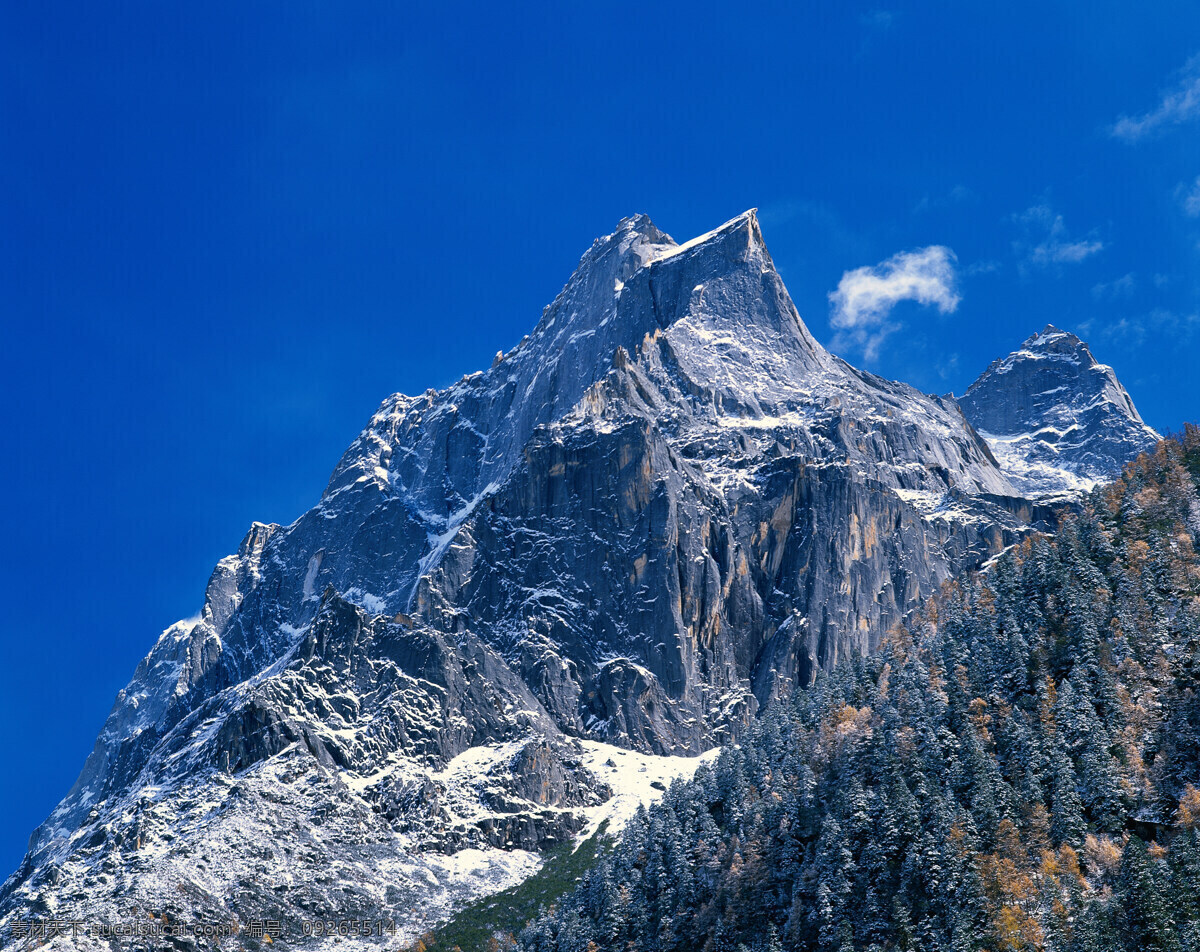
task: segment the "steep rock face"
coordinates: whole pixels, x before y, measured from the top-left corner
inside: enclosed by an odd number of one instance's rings
[[[1053,514],[1022,499],[956,404],[856,370],[821,347],[800,320],[749,212],[681,246],[639,215],[595,243],[529,338],[445,391],[387,398],[338,464],[319,504],[288,527],[254,525],[238,551],[215,569],[199,617],[167,628],[120,696],[75,786],[33,838],[25,865],[3,886],[0,917],[41,908],[111,912],[133,897],[144,904],[176,881],[171,916],[384,912],[421,927],[429,916],[529,873],[539,849],[593,823],[610,791],[588,758],[599,741],[655,755],[696,754],[739,735],[759,707],[851,654],[872,651],[893,625],[952,574],[980,564]],[[268,848],[257,843],[274,812],[281,820]],[[423,881],[438,898],[413,911]],[[676,772],[685,768],[658,758],[645,761]]]
[[[992,363],[959,400],[965,416],[987,440],[1013,485],[1024,493],[1034,495],[1085,490],[1119,472],[1125,463],[1154,446],[1161,437],[1143,422],[1130,397],[1109,366],[1096,362],[1088,345],[1074,335],[1051,325],[1024,341],[1020,349]]]
[[[1027,525],[987,499],[1013,496],[1011,487],[955,405],[855,370],[826,352],[807,332],[777,276],[753,216],[747,214],[694,244],[660,254],[618,289],[617,322],[641,328],[658,323],[640,342],[612,354],[611,367],[563,418],[534,432],[510,478],[465,517],[443,559],[418,584],[416,611],[438,626],[469,624],[516,665],[563,727],[662,752],[694,752],[735,735],[758,706],[849,654],[866,652],[927,593],[963,566],[977,564],[1017,538]]]

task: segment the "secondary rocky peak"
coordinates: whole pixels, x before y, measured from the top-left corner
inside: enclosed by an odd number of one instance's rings
[[[1085,490],[1119,470],[1130,459],[1153,446],[1160,436],[1143,421],[1111,366],[1097,362],[1088,344],[1072,333],[1048,324],[1041,332],[1028,337],[1016,351],[993,362],[959,400],[965,415],[989,444],[1015,486],[1034,495]]]

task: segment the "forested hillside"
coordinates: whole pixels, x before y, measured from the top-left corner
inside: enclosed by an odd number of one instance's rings
[[[1200,513],[1200,429],[1191,427],[1130,464],[1117,482],[1092,494],[1054,537],[1036,537],[1002,555],[985,572],[948,585],[907,627],[893,630],[881,654],[845,664],[763,717],[751,736],[636,820],[567,898],[529,925],[516,940],[527,952],[587,952],[591,950],[923,950],[1063,950],[1069,952],[1200,949]]]

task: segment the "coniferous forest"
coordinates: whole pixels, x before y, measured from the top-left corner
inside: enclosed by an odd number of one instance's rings
[[[811,950],[815,952],[968,952],[972,950],[1060,950],[1064,952],[1188,952],[1200,944],[1200,428],[1191,427],[1130,464],[1115,482],[1092,493],[1054,536],[1035,537],[1004,553],[982,572],[952,582],[906,625],[892,631],[881,654],[848,662],[766,713],[749,738],[643,812],[566,897],[537,916],[510,942],[529,952],[592,952],[596,950]]]

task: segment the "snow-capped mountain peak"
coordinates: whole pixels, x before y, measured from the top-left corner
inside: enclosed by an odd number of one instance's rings
[[[621,783],[622,748],[642,756],[635,773],[664,778],[695,769],[694,756],[743,734],[758,710],[849,656],[874,652],[889,631],[956,573],[981,565],[1054,515],[1022,498],[956,403],[856,369],[817,343],[796,310],[750,210],[681,245],[640,214],[594,242],[528,337],[445,390],[387,397],[343,456],[317,504],[289,526],[255,525],[238,551],[215,568],[199,616],[167,628],[120,695],[77,784],[33,837],[25,865],[0,889],[0,918],[83,902],[100,919],[121,905],[157,902],[163,881],[179,885],[160,908],[176,919],[395,913],[416,930],[434,913],[529,874],[543,848],[592,827]],[[1124,391],[1069,337],[1051,327],[991,375],[1000,391],[1027,378],[1052,395],[1038,368],[1054,366],[1106,406]]]
[[[967,418],[988,443],[1013,484],[1023,492],[1033,495],[1084,491],[1117,472],[1131,458],[1155,445],[1160,436],[1145,423],[1111,367],[1096,360],[1088,344],[1073,334],[1049,323],[1042,331],[1027,338],[1016,351],[993,362],[958,400]]]

